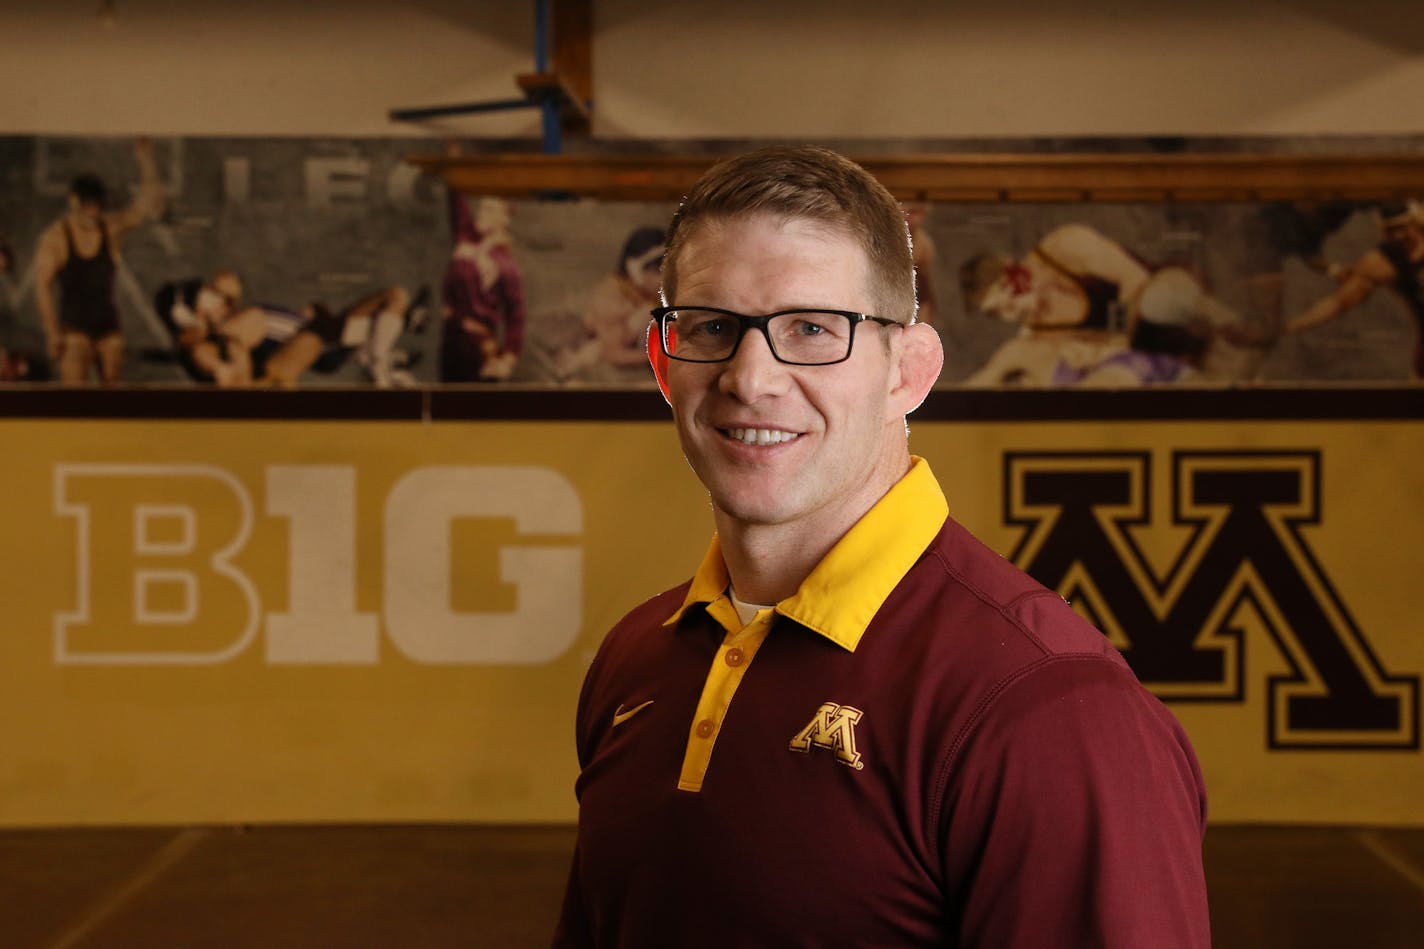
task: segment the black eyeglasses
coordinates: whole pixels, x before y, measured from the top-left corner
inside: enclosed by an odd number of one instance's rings
[[[791,309],[760,316],[749,316],[718,308],[673,306],[655,308],[651,312],[658,325],[661,348],[670,358],[686,362],[715,363],[730,360],[748,331],[754,328],[762,332],[775,359],[786,364],[808,366],[829,365],[845,361],[851,356],[856,326],[867,320],[885,326],[900,325],[898,321],[851,311],[814,309]]]

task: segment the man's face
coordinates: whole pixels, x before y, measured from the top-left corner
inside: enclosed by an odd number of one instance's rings
[[[103,206],[97,202],[82,200],[75,195],[71,194],[69,200],[71,209],[81,218],[97,223],[103,215]]]
[[[818,523],[848,527],[902,475],[905,456],[903,408],[890,405],[899,340],[878,338],[903,329],[860,323],[850,360],[829,366],[792,366],[774,360],[763,333],[750,330],[730,361],[710,365],[671,361],[668,370],[668,392],[684,453],[721,514],[743,525],[803,522],[813,531]],[[829,308],[876,314],[866,255],[851,236],[801,219],[782,223],[769,215],[700,224],[681,251],[676,304],[713,306],[752,316],[793,308]]]
[[[212,286],[214,290],[221,295],[229,306],[235,306],[242,296],[242,286],[239,278],[232,272],[221,272],[214,278]]]
[[[1027,326],[1034,325],[1037,321],[1040,299],[1033,284],[1031,274],[1021,265],[1014,263],[1007,266],[1004,274],[991,286],[980,305],[983,311],[1007,323]]]
[[[476,228],[487,236],[500,233],[508,229],[511,219],[510,207],[504,199],[489,197],[484,197],[478,203],[475,219]]]

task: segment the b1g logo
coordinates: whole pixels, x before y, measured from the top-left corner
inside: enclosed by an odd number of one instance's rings
[[[575,542],[547,543],[583,531],[582,505],[576,491],[559,473],[547,468],[515,466],[436,466],[413,469],[392,486],[383,505],[381,614],[357,610],[356,469],[337,465],[273,465],[265,468],[265,514],[287,520],[287,610],[265,615],[265,658],[272,664],[371,664],[379,661],[381,620],[392,644],[409,659],[426,664],[531,664],[553,660],[573,645],[582,624],[582,550]],[[63,665],[195,665],[227,662],[257,641],[264,617],[258,584],[234,562],[252,538],[255,505],[248,487],[223,468],[205,465],[67,464],[54,468],[55,513],[73,521],[76,537],[76,601],[72,610],[54,616],[54,658]],[[452,607],[452,523],[461,518],[511,519],[520,537],[539,535],[544,542],[503,546],[498,551],[499,581],[515,588],[515,609],[505,612],[459,612]]]
[[[1171,453],[1168,499],[1153,498],[1152,456],[1147,453],[1005,453],[1005,522],[1025,530],[1009,559],[1063,596],[1115,642],[1146,686],[1165,701],[1242,702],[1246,689],[1261,687],[1247,677],[1247,633],[1259,630],[1275,646],[1288,672],[1266,676],[1267,741],[1275,749],[1418,749],[1419,677],[1388,674],[1320,565],[1300,529],[1322,522],[1319,452],[1176,452]],[[1174,540],[1147,555],[1134,530],[1154,523],[1153,504],[1168,502]]]

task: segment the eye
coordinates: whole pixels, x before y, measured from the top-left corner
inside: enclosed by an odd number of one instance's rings
[[[804,319],[800,319],[793,328],[793,332],[800,336],[811,337],[817,336],[825,332],[826,328],[822,325],[812,320]]]
[[[728,321],[721,318],[709,318],[700,320],[689,325],[685,331],[690,335],[694,335],[706,337],[718,337],[726,333]]]

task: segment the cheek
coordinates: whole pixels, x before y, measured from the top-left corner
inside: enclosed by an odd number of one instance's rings
[[[879,423],[881,415],[880,406],[885,401],[886,387],[883,374],[853,379],[843,379],[840,385],[826,386],[819,385],[802,387],[807,402],[823,422],[829,435],[836,438],[846,438],[858,441],[863,440],[865,432]]]
[[[702,466],[699,460],[704,454],[702,446],[706,439],[706,433],[695,425],[696,407],[675,395],[669,400],[672,407],[674,425],[682,452],[695,471],[702,472]]]
[[[690,419],[699,406],[706,388],[706,381],[700,378],[692,367],[687,364],[669,360],[664,357],[661,361],[662,366],[661,375],[665,385],[665,394],[681,427],[685,419]]]

